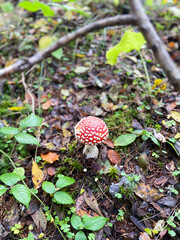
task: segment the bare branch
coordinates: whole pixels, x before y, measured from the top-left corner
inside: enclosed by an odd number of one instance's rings
[[[45,49],[45,50],[37,52],[37,53],[26,60],[19,60],[15,63],[6,68],[0,70],[0,77],[5,76],[3,75],[11,74],[17,72],[21,72],[28,69],[34,65],[40,62],[44,59],[50,56],[51,53],[57,49],[66,45],[77,38],[85,36],[88,33],[98,29],[102,29],[106,27],[117,25],[136,25],[136,17],[132,15],[125,15],[121,16],[117,15],[118,16],[107,18],[105,18],[89,24],[83,27],[82,27],[75,31],[66,35],[61,38],[55,43],[50,46],[50,47]]]
[[[130,0],[130,4],[133,12],[137,18],[137,23],[147,42],[149,46],[153,51],[155,56],[168,78],[171,83],[177,89],[175,90],[180,90],[180,69],[179,69],[171,58],[165,47],[165,46],[160,38],[157,33],[155,29],[151,23],[145,12],[140,0]]]

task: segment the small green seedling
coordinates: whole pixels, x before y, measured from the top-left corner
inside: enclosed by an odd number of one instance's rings
[[[16,235],[20,233],[20,230],[18,230],[22,227],[20,226],[22,225],[16,224],[12,227],[11,228],[11,232],[12,232]]]

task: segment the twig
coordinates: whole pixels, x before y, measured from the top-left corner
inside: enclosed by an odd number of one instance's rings
[[[29,59],[19,60],[15,63],[8,67],[0,70],[0,77],[5,76],[3,75],[11,74],[17,72],[21,72],[30,68],[35,64],[39,63],[40,62],[44,59],[50,56],[51,53],[59,48],[64,46],[66,45],[77,38],[85,36],[86,34],[95,30],[101,29],[107,27],[117,25],[124,25],[122,24],[131,25],[136,25],[136,17],[132,15],[127,14],[127,15],[120,16],[118,15],[114,17],[106,18],[96,21],[85,26],[80,28],[77,30],[64,36],[57,41],[57,42],[53,44],[49,47],[44,50],[38,52],[34,55],[29,58]]]
[[[141,32],[142,32],[150,48],[152,49],[155,56],[168,78],[171,83],[177,89],[175,90],[180,90],[180,70],[176,65],[166,50],[166,49],[163,43],[152,24],[151,23],[145,12],[140,0],[130,0],[130,4],[133,12],[137,18],[137,23]]]
[[[26,92],[30,95],[32,103],[32,112],[35,113],[35,109],[34,111],[35,107],[34,98],[31,92],[28,88],[27,83],[26,85],[25,80],[24,73],[20,74],[22,75],[21,81],[22,81],[25,91]]]

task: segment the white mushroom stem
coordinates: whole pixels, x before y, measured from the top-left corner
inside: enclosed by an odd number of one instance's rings
[[[87,159],[90,158],[97,158],[98,156],[99,151],[96,145],[85,145],[84,150],[83,148],[83,153],[86,157]]]

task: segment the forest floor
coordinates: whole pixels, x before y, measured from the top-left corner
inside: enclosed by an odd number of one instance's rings
[[[0,128],[18,128],[20,132],[34,136],[40,144],[23,144],[15,140],[16,136],[0,133],[0,196],[0,239],[71,239],[108,240],[121,239],[125,240],[180,239],[179,185],[180,171],[180,95],[167,81],[165,74],[155,59],[152,52],[146,44],[142,51],[147,67],[151,82],[152,90],[149,94],[146,76],[141,59],[135,51],[120,56],[114,66],[107,65],[106,52],[119,42],[125,31],[130,30],[138,31],[137,27],[127,26],[118,26],[92,32],[60,49],[57,56],[46,59],[24,73],[17,73],[3,77],[0,86]],[[19,58],[28,58],[40,48],[81,26],[101,18],[116,15],[117,10],[102,3],[89,2],[87,6],[81,9],[85,13],[89,13],[90,17],[85,16],[78,12],[58,10],[53,18],[49,20],[40,12],[32,13],[18,7],[8,13],[0,13],[2,31],[0,35],[0,68],[9,66]],[[74,127],[82,118],[89,116],[95,116],[104,120],[109,130],[109,138],[102,144],[98,146],[99,154],[97,159],[86,159],[83,153],[83,144],[75,139]],[[166,5],[147,11],[173,59],[179,64],[180,48],[180,40],[178,19],[172,17],[171,6]],[[14,187],[24,183],[31,189],[31,200],[29,204],[18,195]],[[30,124],[26,125],[24,130],[22,121],[33,112],[44,120],[41,126]],[[66,195],[64,201],[69,197],[75,202],[68,204],[57,198],[57,192],[61,187]],[[20,174],[23,180],[9,180],[7,173],[14,172],[16,176]],[[180,11],[178,3],[172,7]],[[85,216],[94,218],[95,224]],[[17,169],[14,171],[11,160]],[[123,10],[120,6],[119,10],[123,15]],[[80,2],[75,6],[80,8]],[[57,185],[57,179],[62,181]],[[52,190],[55,184],[57,189]],[[66,185],[62,184],[63,178]]]

